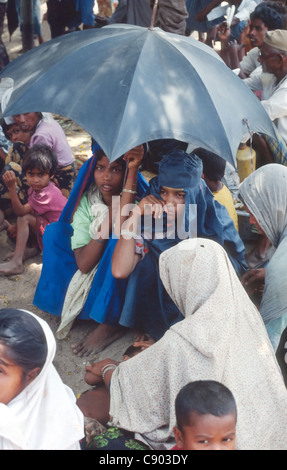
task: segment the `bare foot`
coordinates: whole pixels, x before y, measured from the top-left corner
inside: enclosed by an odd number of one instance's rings
[[[30,248],[26,248],[24,253],[23,260],[24,261],[33,257],[38,256],[36,255],[40,252],[39,251],[37,247],[32,247]],[[12,252],[7,254],[5,259],[7,260],[11,260],[13,258],[14,254],[14,252]]]
[[[22,263],[20,264],[17,263],[12,260],[8,262],[0,264],[0,274],[8,275],[19,274],[23,273],[24,269],[24,267]]]
[[[88,337],[85,341],[72,345],[71,346],[74,354],[78,355],[80,357],[87,356],[91,354],[95,354],[100,352],[115,341],[124,335],[126,331],[126,329],[122,327],[114,327],[104,324],[100,324]]]

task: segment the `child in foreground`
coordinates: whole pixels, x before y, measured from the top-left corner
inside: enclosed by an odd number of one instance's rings
[[[0,273],[8,275],[22,273],[24,269],[23,263],[24,259],[34,256],[38,253],[39,249],[43,250],[42,238],[46,225],[58,220],[67,200],[56,186],[51,180],[57,168],[57,158],[48,146],[35,146],[26,153],[22,166],[22,170],[26,177],[29,186],[28,197],[28,202],[24,205],[19,199],[16,188],[16,177],[14,171],[7,171],[3,176],[6,185],[9,190],[12,206],[17,218],[17,227],[16,246],[15,251],[10,261],[0,264]],[[32,233],[37,237],[37,244],[31,247],[28,247],[29,238]]]
[[[237,409],[234,397],[228,388],[222,384],[215,381],[206,380],[189,383],[181,389],[176,398],[175,404],[177,424],[174,428],[174,432],[176,445],[172,450],[234,450],[235,446],[236,436]]]
[[[80,450],[80,442],[84,436],[84,423],[83,416],[75,402],[75,397],[71,389],[63,383],[54,366],[53,362],[56,351],[56,344],[53,333],[48,324],[43,320],[30,312],[18,309],[6,308],[0,310],[0,450]]]

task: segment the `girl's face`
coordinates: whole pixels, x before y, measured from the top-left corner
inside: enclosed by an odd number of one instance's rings
[[[27,145],[29,145],[31,137],[31,133],[30,132],[22,131],[21,127],[17,124],[12,124],[9,128],[6,134],[9,140],[13,143],[18,142],[22,142]]]
[[[179,214],[179,210],[184,213],[185,208],[184,203],[185,205],[185,193],[183,190],[170,188],[162,186],[160,189],[160,195],[164,202],[166,206],[167,214],[170,215],[174,214],[176,218]]]
[[[25,175],[27,180],[28,185],[35,191],[38,192],[40,191],[49,184],[51,178],[49,174],[50,173],[45,173],[40,170],[36,168],[27,170]]]
[[[94,178],[95,182],[101,193],[105,202],[109,204],[111,201],[112,197],[120,194],[122,190],[124,175],[124,168],[117,162],[110,162],[106,156],[104,156],[99,160],[97,161],[94,173]]]
[[[23,370],[9,358],[8,348],[0,343],[0,402],[6,405],[14,398],[25,388],[26,384],[24,379]]]

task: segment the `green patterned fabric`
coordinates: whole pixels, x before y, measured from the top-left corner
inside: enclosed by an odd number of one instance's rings
[[[110,427],[103,433],[94,437],[87,446],[87,450],[146,450],[150,448],[143,443],[134,439],[134,434],[116,427]]]

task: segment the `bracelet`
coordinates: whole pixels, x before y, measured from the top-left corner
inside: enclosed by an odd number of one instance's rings
[[[137,191],[135,191],[124,188],[122,191],[123,192],[125,192],[133,194],[137,194]]]
[[[102,376],[103,381],[104,379],[104,377],[106,373],[110,370],[115,370],[117,367],[117,365],[113,364],[107,364],[107,365],[103,367],[101,374]]]
[[[130,238],[132,238],[136,240],[141,238],[142,237],[135,232],[134,232],[127,230],[122,230],[121,232],[121,236],[128,236],[130,240]]]

